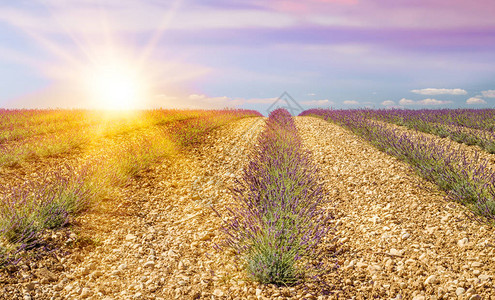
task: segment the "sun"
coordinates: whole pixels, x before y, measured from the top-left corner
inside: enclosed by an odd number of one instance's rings
[[[102,64],[88,72],[87,78],[92,106],[99,109],[112,110],[128,110],[137,109],[142,103],[145,97],[143,80],[140,78],[139,73],[136,69],[122,63],[111,62],[113,63]]]

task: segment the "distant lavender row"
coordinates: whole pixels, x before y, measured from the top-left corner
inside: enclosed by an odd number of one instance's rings
[[[392,123],[413,129],[443,137],[448,137],[457,142],[464,143],[468,145],[477,145],[484,149],[490,153],[495,153],[495,109],[482,109],[478,110],[472,109],[460,109],[450,110],[446,109],[440,110],[404,110],[400,109],[374,110],[366,110],[356,110],[355,113],[361,113],[366,118],[379,120]]]
[[[394,119],[398,121],[404,120],[405,121],[419,119],[425,122],[442,124],[489,131],[495,132],[495,109],[439,109],[435,110],[427,109],[416,110],[396,109],[387,109],[383,110],[366,110],[375,115],[381,116],[386,119]]]
[[[225,244],[234,249],[244,261],[248,273],[253,279],[263,283],[271,283],[279,285],[292,285],[303,277],[316,254],[316,247],[329,231],[326,225],[328,217],[319,207],[324,199],[321,186],[317,182],[316,171],[302,147],[300,138],[292,118],[286,110],[278,109],[271,113],[264,131],[259,138],[257,147],[248,166],[244,170],[242,179],[237,182],[238,186],[234,191],[236,203],[228,209],[228,217],[224,229],[228,237]]]
[[[7,128],[0,129],[0,166],[14,167],[20,165],[27,160],[63,154],[85,147],[92,141],[121,134],[126,134],[140,130],[156,127],[166,127],[172,134],[174,139],[180,139],[179,144],[191,143],[193,139],[200,140],[203,132],[240,118],[254,116],[262,116],[258,112],[250,110],[240,110],[226,109],[205,111],[199,110],[156,110],[133,112],[121,115],[91,111],[61,111],[40,112],[47,124],[57,124],[57,128],[51,128],[56,131],[50,134],[40,129],[44,127],[43,123],[25,120],[23,121],[30,126],[12,125]],[[3,138],[11,138],[8,143],[2,144]],[[59,116],[62,121],[56,122],[55,116]],[[39,116],[36,120],[41,121]],[[17,113],[24,117],[25,115]]]
[[[343,126],[369,141],[377,148],[408,163],[424,178],[435,183],[442,189],[446,191],[451,198],[464,204],[478,214],[495,221],[495,172],[488,167],[488,162],[477,157],[473,158],[468,157],[461,150],[449,148],[433,139],[425,137],[418,137],[397,129],[393,129],[379,122],[368,119],[359,111],[351,110],[331,110],[314,109],[303,112],[300,116],[316,116]]]

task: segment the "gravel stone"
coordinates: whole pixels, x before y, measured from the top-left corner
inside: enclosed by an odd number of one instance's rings
[[[458,287],[455,291],[455,293],[458,297],[459,296],[463,295],[466,291],[467,290],[462,287]]]
[[[457,243],[459,247],[464,247],[468,245],[469,241],[470,240],[466,237],[461,239],[457,242]]]

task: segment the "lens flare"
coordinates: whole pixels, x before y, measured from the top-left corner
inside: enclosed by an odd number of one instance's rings
[[[111,110],[126,110],[137,109],[145,99],[146,95],[144,85],[142,78],[137,70],[122,63],[113,62],[113,63],[101,65],[92,69],[87,72],[86,79],[88,83],[88,88],[90,92],[90,100],[95,108]]]

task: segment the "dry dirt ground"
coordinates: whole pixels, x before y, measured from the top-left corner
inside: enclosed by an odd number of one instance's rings
[[[40,260],[20,265],[0,287],[0,299],[304,299],[327,299],[321,295],[313,295],[301,286],[280,288],[253,283],[248,280],[230,251],[214,248],[222,241],[221,218],[214,213],[212,206],[221,212],[232,199],[230,188],[248,161],[250,153],[263,126],[263,118],[254,118],[237,121],[212,133],[208,142],[155,165],[123,188],[116,189],[115,194],[90,212],[78,218],[72,229],[53,233],[53,239],[60,242],[62,251],[56,251]],[[445,200],[445,194],[413,173],[407,165],[377,150],[366,142],[340,127],[315,118],[295,118],[305,146],[312,154],[313,160],[320,170],[320,176],[329,200],[325,207],[334,214],[333,224],[337,235],[339,268],[323,277],[334,289],[329,299],[367,299],[371,298],[396,299],[437,299],[441,298],[488,299],[495,294],[493,279],[495,267],[495,237],[493,228],[473,221],[467,217],[465,208]]]

